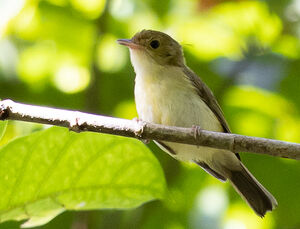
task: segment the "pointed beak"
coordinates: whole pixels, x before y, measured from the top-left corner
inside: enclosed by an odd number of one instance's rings
[[[141,47],[140,45],[136,44],[130,39],[118,39],[117,42],[122,45],[129,47],[127,48],[136,49],[140,49]]]

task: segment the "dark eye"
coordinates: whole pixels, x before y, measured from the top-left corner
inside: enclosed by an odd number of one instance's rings
[[[150,46],[154,49],[158,48],[160,45],[159,41],[157,40],[153,40],[150,42]]]

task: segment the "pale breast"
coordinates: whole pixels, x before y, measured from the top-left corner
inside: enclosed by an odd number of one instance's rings
[[[137,74],[135,85],[135,96],[137,111],[141,119],[150,122],[167,125],[175,126],[190,127],[193,125],[199,125],[201,128],[214,131],[222,131],[222,127],[216,116],[202,100],[189,80],[178,67],[170,67],[166,69],[162,68],[148,72],[153,75]]]

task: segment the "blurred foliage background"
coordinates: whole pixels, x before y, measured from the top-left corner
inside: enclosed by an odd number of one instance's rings
[[[187,63],[212,89],[219,100],[232,129],[236,133],[296,142],[300,142],[300,73],[300,0],[235,1],[217,0],[76,0],[0,0],[0,98],[8,98],[25,103],[72,109],[132,119],[136,114],[133,96],[134,73],[130,63],[127,49],[118,45],[115,41],[119,38],[129,38],[142,29],[153,29],[165,31],[174,37],[183,45]],[[242,158],[249,169],[276,197],[279,204],[278,208],[263,219],[258,218],[233,190],[228,184],[222,184],[196,166],[177,162],[157,148],[153,143],[150,147],[159,160],[164,170],[168,185],[168,197],[162,201],[153,201],[135,209],[126,211],[110,210],[63,213],[41,228],[45,229],[58,228],[84,229],[89,228],[168,228],[172,229],[193,228],[251,229],[300,228],[300,167],[297,161],[243,153]],[[30,133],[41,128],[40,125],[10,122],[1,145],[18,136]],[[0,228],[19,228],[21,222],[10,222],[0,223]]]

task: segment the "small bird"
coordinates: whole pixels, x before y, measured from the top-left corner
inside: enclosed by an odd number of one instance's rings
[[[186,127],[198,126],[203,129],[213,131],[230,133],[231,132],[220,107],[212,92],[204,82],[190,69],[186,66],[182,48],[178,42],[168,35],[162,32],[151,30],[143,30],[129,39],[119,39],[117,43],[127,46],[130,51],[130,59],[136,74],[135,83],[135,101],[139,119],[149,122],[171,126]],[[176,159],[183,161],[190,161],[194,162],[200,166],[207,172],[218,179],[224,182],[228,179],[235,189],[250,206],[258,216],[263,217],[267,211],[273,210],[277,205],[276,199],[261,185],[241,162],[239,154],[226,150],[162,141],[155,141],[158,146]]]

